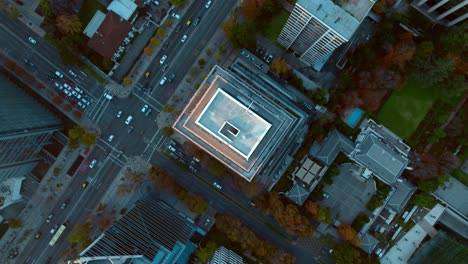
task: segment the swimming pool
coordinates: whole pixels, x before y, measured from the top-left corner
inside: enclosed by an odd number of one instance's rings
[[[363,116],[364,112],[363,110],[359,108],[355,108],[348,118],[347,118],[345,122],[351,127],[354,128],[358,123],[362,116]]]

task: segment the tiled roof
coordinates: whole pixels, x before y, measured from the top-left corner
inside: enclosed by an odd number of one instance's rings
[[[107,58],[112,58],[112,57],[118,49],[121,44],[132,28],[132,25],[127,21],[122,19],[114,12],[110,11],[93,36],[88,42],[88,46],[103,56]]]
[[[289,199],[290,199],[300,206],[302,206],[307,199],[311,192],[311,191],[305,188],[299,184],[298,183],[294,183],[294,184],[290,191],[286,194]]]
[[[331,131],[323,144],[312,146],[312,155],[317,159],[323,162],[327,165],[331,165],[332,163],[339,153],[341,151],[348,155],[353,151],[354,147],[354,143],[337,130]]]
[[[398,181],[393,185],[396,189],[395,191],[387,203],[387,205],[388,205],[399,213],[404,209],[407,203],[416,189],[409,181],[403,180],[402,182]]]
[[[360,248],[362,249],[369,254],[372,253],[372,252],[379,242],[379,240],[372,235],[366,232],[360,239]]]

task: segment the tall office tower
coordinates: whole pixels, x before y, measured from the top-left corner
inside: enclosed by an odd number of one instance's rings
[[[298,0],[286,24],[278,37],[278,42],[287,49],[292,49],[301,61],[319,71],[336,48],[350,40],[354,33],[373,6],[376,0],[337,0],[333,1],[329,0]]]
[[[89,246],[80,255],[79,260],[83,262],[92,260],[99,261],[107,260],[107,263],[162,264],[171,264],[175,263],[180,264],[187,263],[191,254],[196,250],[198,242],[206,233],[196,226],[192,220],[157,198],[153,194],[137,202],[137,204],[120,219],[105,231]]]
[[[215,252],[212,258],[209,262],[209,264],[243,264],[245,263],[242,258],[242,257],[238,255],[234,252],[222,246],[215,251]]]
[[[0,182],[17,177],[21,177],[32,171],[36,166],[40,160],[38,155],[44,146],[50,143],[50,138],[53,132],[64,129],[61,120],[55,116],[31,97],[12,83],[2,79],[2,86],[0,90]]]
[[[416,0],[411,3],[413,7],[435,22],[449,27],[457,24],[465,20],[468,16],[468,1],[464,0]]]

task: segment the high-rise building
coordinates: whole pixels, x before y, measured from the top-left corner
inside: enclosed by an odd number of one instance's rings
[[[292,49],[301,61],[317,70],[321,69],[328,58],[336,48],[350,40],[352,36],[374,4],[376,0],[337,0],[333,1],[329,0],[298,0],[287,22],[278,38],[278,42],[287,49]]]
[[[26,93],[8,81],[5,82],[0,90],[0,182],[17,177],[21,177],[32,171],[41,159],[37,156],[44,146],[50,143],[50,136],[56,131],[62,130],[63,126],[61,120],[55,116]]]
[[[209,264],[243,264],[245,263],[242,258],[242,257],[237,254],[233,251],[221,246],[215,252],[212,258],[209,262]]]
[[[413,7],[433,21],[437,23],[442,24],[449,27],[458,24],[468,18],[468,1],[464,0],[416,0],[411,3]]]
[[[196,226],[193,220],[183,215],[183,214],[157,198],[153,195],[149,195],[140,201],[120,219],[105,231],[89,246],[80,255],[79,260],[83,262],[88,261],[102,261],[106,260],[110,263],[166,264],[180,264],[187,263],[191,254],[195,251],[199,242],[206,233]]]

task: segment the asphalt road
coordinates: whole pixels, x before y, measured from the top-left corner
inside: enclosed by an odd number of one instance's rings
[[[186,21],[200,16],[201,20],[198,26],[185,27],[178,33],[173,32],[168,38],[171,43],[166,51],[160,52],[148,69],[151,73],[150,78],[139,81],[143,87],[145,81],[154,87],[151,94],[156,100],[140,91],[134,92],[129,98],[108,100],[102,96],[102,88],[92,77],[74,79],[68,73],[69,67],[61,65],[57,53],[52,46],[36,36],[37,44],[32,45],[27,38],[35,35],[22,24],[0,15],[0,38],[10,40],[0,42],[1,48],[20,61],[24,60],[23,56],[36,65],[31,71],[37,76],[43,79],[52,71],[58,69],[68,78],[78,82],[83,80],[83,87],[96,100],[87,110],[89,116],[99,124],[101,136],[97,145],[87,158],[83,166],[93,159],[98,161],[97,166],[81,175],[77,173],[64,196],[60,198],[52,212],[54,216],[50,223],[43,223],[39,230],[42,234],[40,239],[31,241],[20,253],[15,263],[44,263],[51,257],[54,263],[69,245],[65,238],[76,223],[83,221],[84,215],[96,207],[105,192],[128,157],[139,156],[177,176],[177,180],[189,190],[202,195],[220,212],[236,215],[261,237],[298,256],[298,263],[312,263],[315,256],[319,256],[323,245],[316,239],[312,239],[307,249],[297,245],[271,218],[264,215],[256,208],[249,205],[249,200],[235,189],[224,185],[221,192],[212,185],[214,178],[202,170],[199,178],[180,168],[157,150],[165,148],[165,140],[156,124],[155,120],[163,105],[170,97],[192,65],[207,42],[234,6],[237,1],[214,1],[209,10],[204,7],[204,1],[196,1],[179,23],[185,25]],[[67,229],[54,247],[48,245],[51,238],[50,230],[55,224],[59,225],[68,221]],[[174,72],[178,77],[170,84],[159,86],[159,80],[164,76],[168,76]],[[163,54],[167,54],[169,66],[166,72],[162,74],[159,60]],[[153,112],[147,117],[140,110],[147,103]],[[70,203],[65,210],[60,209],[61,202],[70,199]],[[283,231],[284,237],[271,230],[266,224]],[[130,114],[134,118],[129,126],[124,122]],[[185,34],[189,36],[184,44],[179,39]],[[90,183],[83,191],[81,185],[86,181]],[[116,116],[119,110],[124,111],[120,118]],[[127,133],[130,125],[134,127],[133,132]],[[111,135],[115,136],[112,141],[108,140]],[[15,28],[14,33],[10,28]]]

